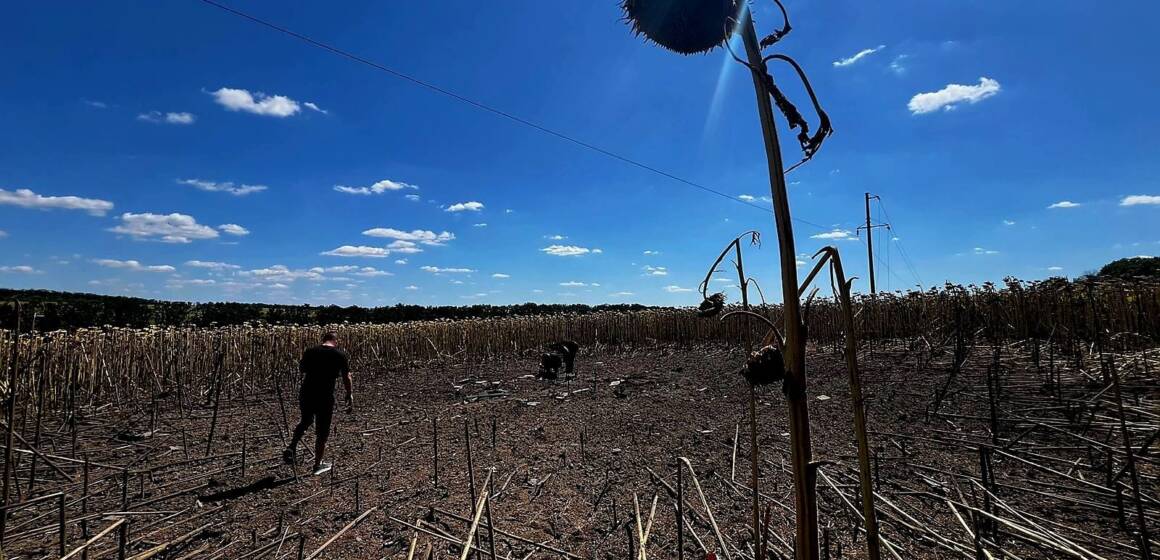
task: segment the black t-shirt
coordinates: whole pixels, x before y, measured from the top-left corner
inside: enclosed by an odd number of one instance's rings
[[[306,350],[303,354],[300,364],[300,370],[304,375],[302,390],[303,395],[317,398],[326,397],[333,397],[336,379],[349,372],[349,356],[344,350],[325,345],[320,345]]]

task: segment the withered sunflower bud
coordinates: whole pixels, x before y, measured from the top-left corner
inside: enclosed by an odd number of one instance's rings
[[[782,381],[785,376],[785,367],[781,351],[770,345],[753,352],[741,370],[741,374],[751,384],[755,386],[768,385]]]
[[[667,49],[686,55],[705,53],[722,44],[736,26],[742,4],[740,0],[623,0],[622,7],[636,34],[641,35]]]
[[[726,299],[725,294],[719,292],[711,295],[705,298],[698,308],[698,316],[703,317],[713,317],[720,313],[724,306]]]

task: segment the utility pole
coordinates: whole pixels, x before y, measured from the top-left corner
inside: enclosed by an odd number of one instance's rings
[[[875,269],[874,267],[873,244],[872,231],[874,227],[885,227],[889,228],[889,224],[872,224],[870,209],[870,200],[881,198],[866,191],[865,196],[865,225],[857,228],[860,232],[864,228],[867,233],[867,244],[868,260],[869,280],[871,295],[876,295]]]

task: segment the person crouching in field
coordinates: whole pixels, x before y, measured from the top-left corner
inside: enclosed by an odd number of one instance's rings
[[[287,464],[295,464],[297,444],[311,424],[315,424],[316,432],[314,474],[322,474],[330,469],[331,464],[323,461],[332,420],[335,402],[334,395],[336,381],[341,375],[345,387],[348,412],[353,412],[353,396],[348,354],[337,347],[338,339],[335,333],[329,332],[323,335],[321,345],[306,349],[300,361],[300,370],[304,375],[299,394],[301,417],[283,457]]]
[[[541,355],[541,363],[540,376],[546,379],[555,380],[560,367],[564,365],[566,377],[572,377],[575,358],[579,349],[579,344],[569,340],[564,340],[552,344],[548,346],[549,352]]]

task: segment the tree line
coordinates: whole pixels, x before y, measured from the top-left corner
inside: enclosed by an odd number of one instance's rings
[[[0,328],[11,329],[17,325],[16,301],[20,302],[19,322],[23,331],[34,329],[41,331],[106,326],[133,327],[193,325],[200,326],[241,324],[248,322],[301,325],[373,322],[382,323],[423,320],[479,318],[569,313],[582,314],[603,311],[636,311],[650,308],[640,304],[596,305],[527,303],[514,305],[426,306],[398,304],[384,307],[290,305],[228,302],[197,303],[94,294],[35,290],[0,289]]]

